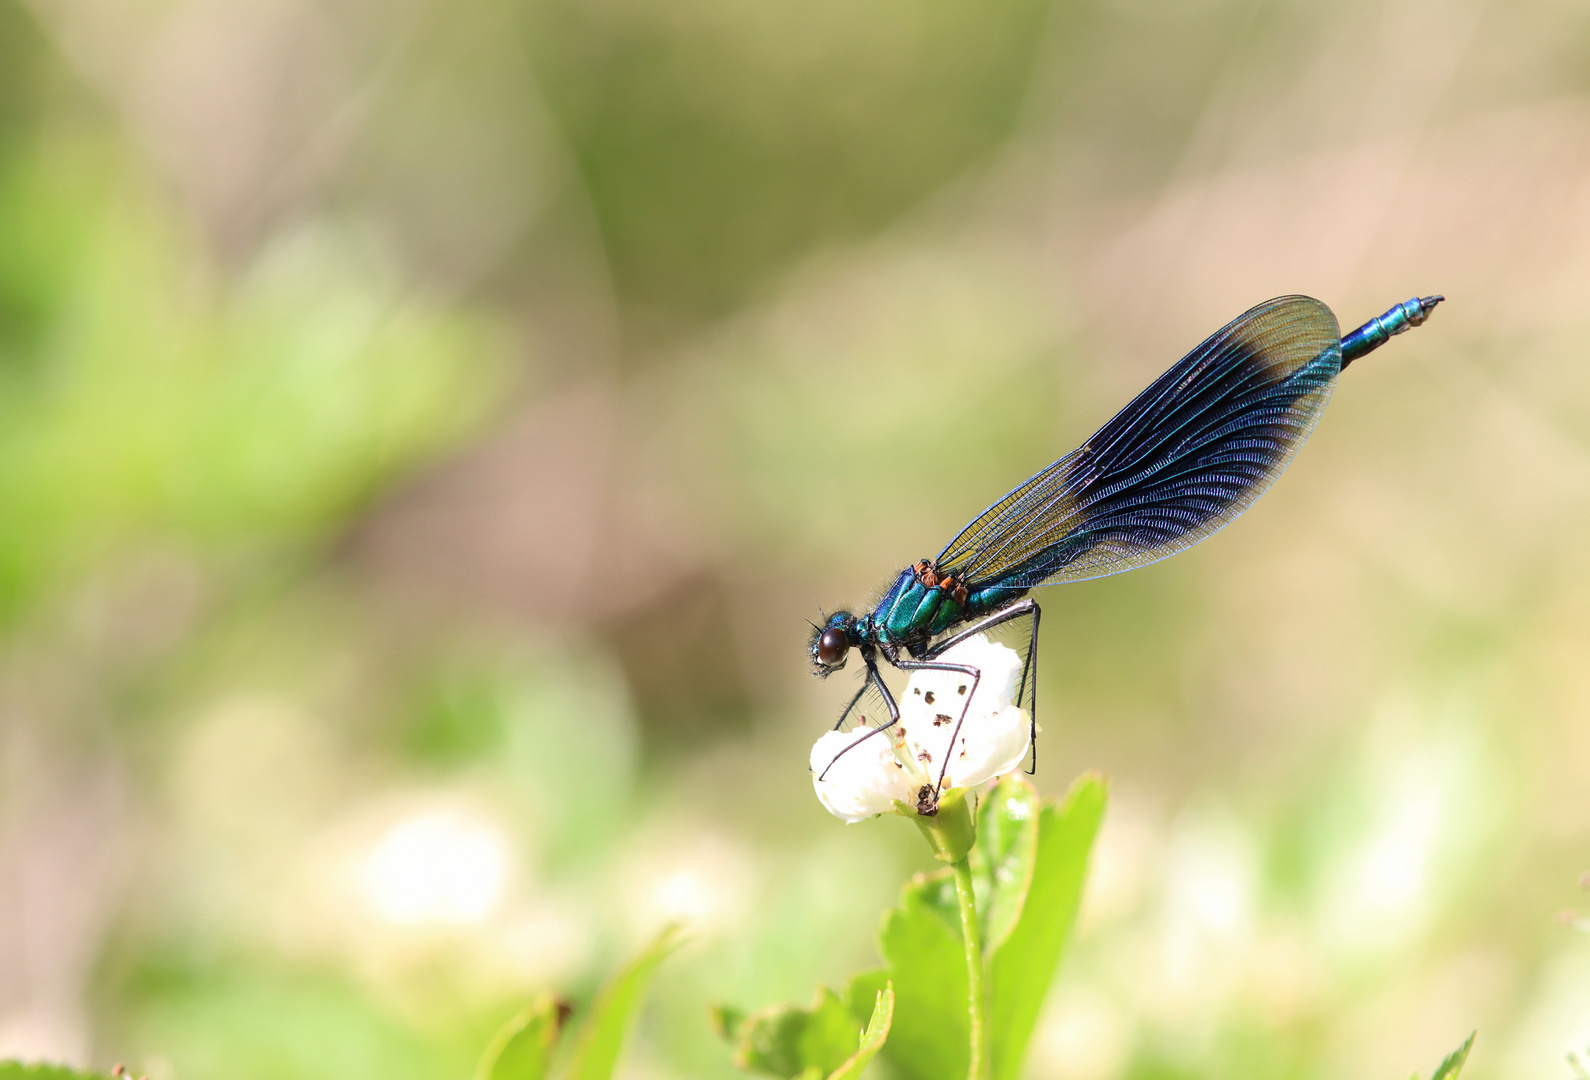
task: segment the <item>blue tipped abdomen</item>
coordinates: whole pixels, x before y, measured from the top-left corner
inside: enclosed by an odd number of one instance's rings
[[[1345,369],[1352,361],[1374,350],[1396,335],[1423,324],[1429,314],[1444,298],[1441,294],[1422,298],[1416,297],[1397,305],[1382,315],[1370,320],[1341,339],[1341,368]]]

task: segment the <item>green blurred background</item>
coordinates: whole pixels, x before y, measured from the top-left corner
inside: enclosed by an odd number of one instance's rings
[[[1320,296],[1351,326],[1420,291],[1449,297],[1430,324],[1351,370],[1310,444],[1270,496],[1213,541],[1152,569],[1046,593],[1042,789],[1057,793],[1084,767],[1110,772],[1114,793],[1079,936],[1039,1028],[1029,1074],[1056,1080],[1403,1078],[1481,1029],[1468,1077],[1566,1080],[1565,1051],[1590,1045],[1590,938],[1572,925],[1590,845],[1590,9],[1574,0],[1191,0],[873,0],[0,0],[0,1053],[139,1067],[156,1080],[451,1080],[465,1076],[489,1033],[535,989],[587,995],[616,959],[669,917],[691,922],[696,942],[667,965],[622,1071],[631,1080],[731,1076],[705,1006],[796,1000],[870,962],[877,915],[927,851],[904,821],[839,825],[812,798],[805,756],[851,682],[811,680],[803,650],[816,605],[856,604],[1029,472],[1069,449],[1183,351],[1254,302],[1289,291]]]

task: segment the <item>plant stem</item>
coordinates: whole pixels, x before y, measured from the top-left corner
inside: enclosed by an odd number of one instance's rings
[[[983,965],[978,921],[969,859],[964,856],[951,864],[957,891],[967,966],[969,1019],[970,1024],[968,1080],[986,1080],[989,1071],[988,1050],[986,1040],[986,1002],[983,990]]]

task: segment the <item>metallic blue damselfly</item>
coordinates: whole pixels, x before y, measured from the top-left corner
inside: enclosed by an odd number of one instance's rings
[[[942,661],[944,652],[974,634],[1022,619],[1030,622],[1030,638],[1016,698],[1033,716],[1034,749],[1028,771],[1036,771],[1036,651],[1041,611],[1027,593],[1040,586],[1091,579],[1147,565],[1187,548],[1215,532],[1244,511],[1273,483],[1314,427],[1342,369],[1404,331],[1422,324],[1443,296],[1407,300],[1343,337],[1328,306],[1306,296],[1285,296],[1255,306],[1222,328],[1176,363],[1077,449],[1045,468],[987,508],[938,554],[902,570],[870,612],[836,612],[814,631],[809,650],[816,673],[826,676],[843,668],[852,648],[859,651],[866,668],[864,681],[835,726],[842,727],[871,687],[880,695],[891,719],[859,736],[846,750],[899,722],[899,708],[877,669],[880,657],[902,671],[946,670],[979,679],[976,668]],[[919,793],[918,810],[934,812],[949,763],[943,762],[936,785]],[[949,745],[955,745],[972,695],[967,695]]]

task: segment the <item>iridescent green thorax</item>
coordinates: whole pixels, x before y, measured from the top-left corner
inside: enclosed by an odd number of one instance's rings
[[[963,579],[953,576],[940,576],[931,562],[925,560],[903,571],[864,621],[863,635],[877,645],[904,647],[914,654],[920,652],[931,639],[961,623],[988,613],[1021,596],[1029,590],[1009,586],[990,588],[969,588]]]

